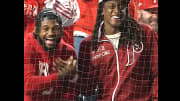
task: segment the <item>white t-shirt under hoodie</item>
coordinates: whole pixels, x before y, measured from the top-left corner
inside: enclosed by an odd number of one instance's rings
[[[118,32],[118,33],[111,35],[105,35],[110,41],[115,48],[117,49],[118,47],[119,41],[121,34],[121,32]]]

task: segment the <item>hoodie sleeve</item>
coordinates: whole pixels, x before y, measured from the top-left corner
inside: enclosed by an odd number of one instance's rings
[[[153,31],[153,36],[151,40],[152,40],[152,49],[151,60],[150,60],[152,65],[153,79],[154,77],[153,88],[153,96],[152,94],[153,98],[153,101],[158,101],[158,47],[157,36],[156,38],[157,34],[154,32]]]
[[[86,40],[83,40],[80,45],[79,55],[78,60],[78,72],[79,76],[78,83],[77,92],[78,92],[82,95],[86,96],[90,96],[90,95],[94,94],[95,89],[97,82],[96,84],[97,79],[97,76],[96,71],[91,62],[91,42]]]
[[[55,85],[56,87],[58,80],[58,78],[57,73],[54,73],[50,75],[45,77],[43,76],[38,76],[37,73],[37,66],[35,65],[38,65],[35,61],[36,58],[34,58],[34,54],[33,47],[35,45],[27,44],[27,42],[25,42],[24,51],[24,88],[25,94],[28,94],[39,93],[43,90],[51,87]]]
[[[157,37],[158,39],[158,34],[151,30],[148,26],[146,27],[144,26],[145,31],[146,35],[145,35],[147,40],[144,41],[148,44],[148,49],[150,52],[149,57],[150,55],[150,63],[149,65],[151,66],[151,70],[153,75],[152,78],[153,76],[152,91],[152,95],[153,101],[158,101],[158,41]]]

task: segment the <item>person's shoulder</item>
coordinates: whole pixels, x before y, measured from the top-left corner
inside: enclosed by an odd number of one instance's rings
[[[66,42],[62,39],[61,38],[59,45],[59,49],[57,49],[61,52],[59,53],[62,53],[62,57],[68,58],[67,57],[67,56],[72,55],[75,57],[73,58],[77,58],[77,55],[73,46]]]
[[[146,32],[154,32],[151,26],[146,24],[141,24],[142,28],[143,31]]]
[[[142,28],[148,30],[152,30],[152,27],[150,25],[141,23]]]
[[[63,38],[60,40],[60,48],[64,48],[65,50],[65,47],[67,51],[68,50],[75,51],[74,47],[66,42],[65,42]]]
[[[80,44],[80,48],[83,48],[81,49],[79,50],[86,50],[88,46],[89,48],[89,50],[92,45],[92,35],[91,35],[89,36],[85,38],[84,37],[84,41],[83,39]]]
[[[29,44],[33,43],[33,42],[35,39],[33,35],[33,33],[28,33],[26,37],[24,39],[24,46],[25,44]]]
[[[30,33],[27,35],[28,36],[24,38],[24,51],[25,55],[24,56],[28,58],[30,58],[28,57],[36,52],[36,48],[39,47],[37,43],[35,38],[34,38],[32,33]]]
[[[157,43],[158,37],[158,36],[156,32],[154,31],[153,31],[152,27],[146,24],[141,24],[143,33],[143,38],[144,42],[148,43],[152,43],[152,41],[156,41]]]
[[[83,38],[85,39],[81,41],[83,42],[91,42],[92,40],[92,35],[87,36],[89,37]]]
[[[145,36],[153,36],[157,33],[153,31],[152,27],[146,24],[141,24],[144,37]]]
[[[24,39],[24,49],[29,50],[27,51],[32,50],[34,50],[35,48],[35,50],[40,48],[41,47],[41,43],[40,45],[37,39],[36,39],[33,33],[29,33]]]

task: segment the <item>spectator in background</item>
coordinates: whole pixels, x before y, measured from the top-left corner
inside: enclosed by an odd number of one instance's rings
[[[44,6],[44,1],[46,0],[24,0],[24,39],[28,33],[32,33],[34,31],[35,21],[34,23],[35,17],[36,15],[37,17],[38,12],[41,11],[41,10]]]
[[[100,0],[99,5],[96,22],[92,36],[87,37],[81,42],[80,46],[78,62],[78,68],[79,78],[77,83],[79,83],[77,88],[82,97],[86,101],[92,101],[90,96],[97,95],[97,101],[158,101],[158,46],[155,32],[150,29],[147,25],[137,23],[134,19],[128,16],[128,0]]]
[[[154,31],[158,33],[158,0],[130,0],[129,9],[129,13],[131,17],[135,18],[138,22],[150,25]]]
[[[74,90],[72,89],[74,85],[75,81],[74,78],[76,67],[76,54],[74,48],[70,45],[64,42],[62,38],[63,34],[61,17],[53,9],[46,8],[41,11],[41,13],[40,11],[36,17],[35,24],[35,32],[28,35],[24,42],[24,101],[74,101],[76,94]]]
[[[73,24],[77,21],[78,21],[80,14],[79,6],[77,2],[77,0],[46,0],[45,4],[46,6],[46,8],[52,8],[57,11],[60,16],[61,16],[62,20],[62,24],[64,32],[64,36],[63,38],[65,41],[66,42],[73,46],[74,47],[73,29]]]
[[[79,5],[80,12],[80,16],[79,20],[75,23],[73,27],[74,27],[73,30],[74,28],[73,32],[74,38],[74,45],[77,55],[79,51],[79,46],[81,41],[86,37],[92,34],[94,27],[96,19],[97,11],[98,4],[98,0],[77,0],[77,1]]]

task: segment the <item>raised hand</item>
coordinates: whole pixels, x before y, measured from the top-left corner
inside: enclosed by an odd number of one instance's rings
[[[69,75],[73,75],[75,73],[77,60],[75,58],[74,60],[72,56],[71,56],[66,60],[62,60],[59,56],[53,63],[54,67],[55,65],[56,70],[58,73],[59,78],[63,78],[65,76]]]

